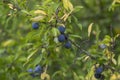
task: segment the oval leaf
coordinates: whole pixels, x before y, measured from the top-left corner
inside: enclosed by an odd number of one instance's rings
[[[93,23],[91,23],[88,27],[88,36],[89,38],[92,30]]]

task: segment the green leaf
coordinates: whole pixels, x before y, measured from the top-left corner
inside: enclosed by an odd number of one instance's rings
[[[59,74],[63,73],[61,71],[57,71],[53,73],[55,74],[52,75],[52,79],[53,78]]]
[[[120,54],[118,57],[118,66],[120,66]]]
[[[27,58],[27,61],[29,61],[32,56],[39,50],[37,49],[32,52],[30,54]]]
[[[82,37],[78,35],[70,35],[70,37],[82,39]]]
[[[106,35],[102,42],[108,46],[109,46],[109,44],[111,41],[111,37],[108,35]]]
[[[80,11],[81,8],[82,10],[83,6],[77,6],[74,8],[74,12],[76,12]]]
[[[77,24],[80,30],[82,30],[82,26],[79,22],[79,24]]]
[[[53,36],[56,36],[54,37],[58,36],[59,32],[57,28],[52,28],[52,32]]]
[[[94,74],[94,67],[90,67],[92,68],[88,71],[87,77],[86,75],[86,80],[90,80],[91,78]]]
[[[41,62],[43,56],[41,55],[36,56],[36,59],[34,61],[34,66],[35,66]]]
[[[25,14],[29,14],[29,12],[25,10],[21,10],[21,12]]]
[[[18,77],[19,78],[24,77],[29,74],[26,72],[23,73],[20,73]]]

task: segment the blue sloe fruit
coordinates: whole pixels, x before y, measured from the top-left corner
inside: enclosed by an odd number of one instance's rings
[[[33,22],[32,25],[33,30],[34,29],[38,29],[39,28],[39,24],[37,22]]]
[[[41,73],[42,71],[42,69],[40,65],[37,65],[34,70],[34,72]]]
[[[33,73],[30,74],[33,78],[37,76]]]
[[[33,69],[29,68],[31,69],[26,70],[30,73],[30,76],[35,77],[36,77],[34,73],[33,74]]]
[[[64,46],[66,46],[64,47],[68,49],[71,48],[71,42],[69,41],[67,42],[66,42]]]
[[[95,73],[100,74],[103,72],[103,68],[102,67],[98,67],[95,71]]]
[[[94,77],[98,79],[101,78],[101,74],[98,74],[96,73],[95,72]]]
[[[32,70],[31,68],[27,70],[28,72],[32,73],[33,72],[33,68]]]
[[[59,26],[58,29],[60,32],[60,33],[64,33],[65,31],[65,27],[61,26]]]
[[[65,40],[65,35],[62,34],[58,36],[58,41],[60,42],[64,42]]]

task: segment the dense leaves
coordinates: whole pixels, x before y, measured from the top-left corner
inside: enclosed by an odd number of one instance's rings
[[[120,18],[119,11],[120,1],[116,0],[111,1],[107,0],[70,0],[22,0],[24,1],[18,0],[2,0],[0,3],[0,41],[1,45],[0,46],[0,80],[95,80],[99,79],[104,80],[115,80],[120,79],[120,53],[119,55],[120,49],[120,24],[119,26]]]

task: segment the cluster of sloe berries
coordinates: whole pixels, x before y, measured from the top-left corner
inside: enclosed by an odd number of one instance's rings
[[[35,69],[30,68],[29,70],[28,68],[28,71],[32,77],[35,77],[40,76],[43,71],[42,67],[39,65],[38,64],[35,68]]]
[[[61,33],[58,37],[58,41],[61,42],[65,42],[64,47],[68,49],[71,48],[71,43],[72,42],[68,41],[68,36],[66,36],[64,32],[65,32],[66,29],[64,28],[66,27],[60,26],[59,25],[58,29],[60,32]]]
[[[66,31],[64,30],[66,30],[64,26],[59,26],[58,29],[60,32],[61,33],[58,37],[58,41],[61,42],[65,42],[64,46],[66,46],[64,47],[68,49],[71,48],[71,43],[72,42],[68,41],[68,37],[66,36],[64,32]],[[39,24],[37,22],[33,22],[32,24],[32,28],[36,30],[37,29],[39,28]]]
[[[103,79],[104,77],[104,75],[102,75],[103,69],[103,67],[100,67],[96,68],[94,76],[96,79]]]

